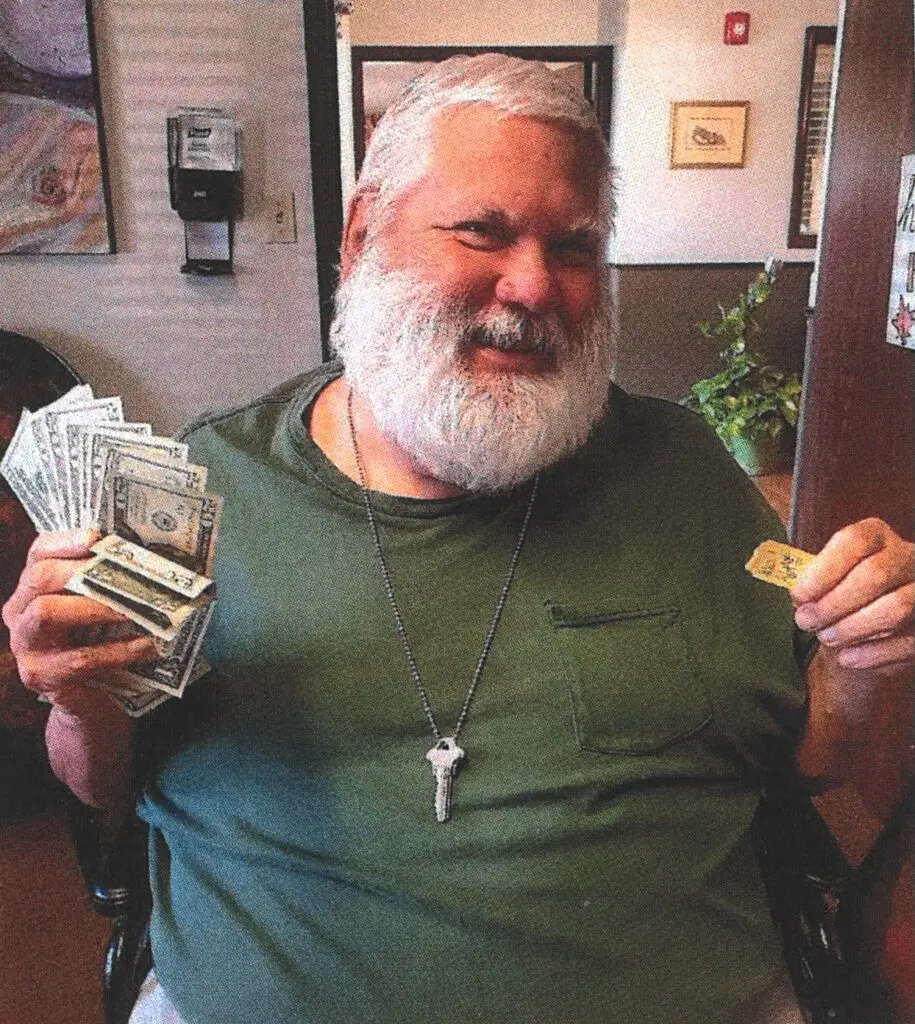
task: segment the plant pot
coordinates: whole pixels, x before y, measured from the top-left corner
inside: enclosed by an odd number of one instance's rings
[[[767,434],[751,438],[741,435],[730,438],[735,459],[744,471],[751,476],[760,476],[774,473],[790,471],[793,460],[796,433],[792,430],[783,430],[777,438]]]

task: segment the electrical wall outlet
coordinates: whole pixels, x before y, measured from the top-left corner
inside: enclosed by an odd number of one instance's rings
[[[267,237],[268,243],[275,244],[288,244],[297,242],[297,234],[294,193],[292,191],[272,196],[267,203],[269,219]]]

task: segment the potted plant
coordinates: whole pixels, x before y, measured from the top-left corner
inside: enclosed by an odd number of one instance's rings
[[[798,374],[786,372],[765,363],[760,355],[748,349],[747,334],[760,329],[751,314],[767,300],[774,285],[780,262],[771,258],[729,311],[719,303],[720,319],[715,325],[705,321],[696,326],[706,338],[723,338],[727,345],[719,354],[724,367],[716,374],[693,384],[683,404],[701,414],[714,429],[726,448],[749,475],[761,475],[790,468],[800,404],[801,382]]]

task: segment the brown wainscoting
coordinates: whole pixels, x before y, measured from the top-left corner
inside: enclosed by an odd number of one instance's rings
[[[723,346],[719,340],[704,339],[695,325],[701,321],[718,319],[718,302],[729,309],[762,267],[762,263],[720,264],[697,263],[660,265],[611,265],[611,285],[615,298],[619,337],[615,380],[627,391],[674,400],[684,398],[693,382],[717,372],[717,354]],[[761,329],[751,342],[775,365],[787,370],[803,371],[806,330],[805,314],[808,303],[812,263],[808,262],[785,263],[768,302],[760,308],[756,318]]]

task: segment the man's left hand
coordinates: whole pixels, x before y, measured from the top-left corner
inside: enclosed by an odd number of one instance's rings
[[[838,665],[846,669],[867,669],[895,673],[915,665],[915,545],[905,541],[880,519],[869,518],[845,527],[833,535],[790,592],[796,606],[795,621],[801,628],[815,632],[823,646],[835,655]]]

